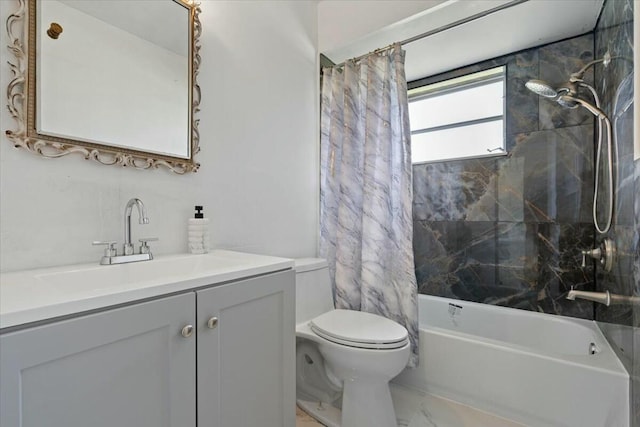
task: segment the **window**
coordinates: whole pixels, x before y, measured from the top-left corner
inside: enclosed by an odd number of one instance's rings
[[[445,160],[506,154],[504,134],[504,122],[505,66],[491,69],[436,83],[413,88],[408,91],[412,147],[412,163],[421,163]]]

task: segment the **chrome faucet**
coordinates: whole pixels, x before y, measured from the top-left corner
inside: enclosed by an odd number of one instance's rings
[[[606,306],[615,305],[640,305],[640,297],[632,296],[626,296],[614,294],[610,294],[608,290],[604,292],[595,292],[579,291],[571,289],[568,293],[566,298],[570,300],[581,299],[589,300],[603,304]]]
[[[139,239],[140,244],[140,250],[138,254],[134,254],[134,248],[131,242],[131,216],[134,204],[137,207],[140,224],[148,224],[149,222],[144,205],[140,199],[136,198],[131,198],[126,205],[124,213],[124,234],[123,255],[118,255],[115,247],[117,242],[115,241],[94,241],[92,245],[105,245],[107,246],[99,264],[108,265],[142,261],[152,260],[153,258],[148,242],[159,240],[156,238],[143,238]]]
[[[134,205],[137,207],[139,219],[139,224],[148,224],[149,222],[144,205],[140,199],[136,198],[131,198],[126,205],[124,213],[124,234],[123,255],[131,255],[135,252],[131,241],[131,219],[132,209]]]
[[[603,292],[596,292],[578,291],[573,289],[568,292],[567,297],[568,300],[583,299],[588,300],[596,302],[609,306],[611,303],[611,297],[609,291]]]

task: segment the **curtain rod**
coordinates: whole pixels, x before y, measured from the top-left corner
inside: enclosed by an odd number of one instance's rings
[[[404,45],[436,34],[495,13],[526,2],[530,0],[513,0],[509,2],[459,20],[453,22],[406,39],[375,50],[366,54],[353,58],[348,61],[358,61],[370,55],[379,53],[392,48],[397,44]],[[344,66],[347,61],[332,66],[332,68],[339,68]]]

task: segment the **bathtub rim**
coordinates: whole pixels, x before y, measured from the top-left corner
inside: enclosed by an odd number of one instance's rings
[[[545,359],[571,365],[582,365],[597,370],[629,378],[630,374],[600,329],[597,321],[547,313],[542,313],[509,307],[481,303],[425,294],[418,294],[418,319],[419,329],[425,329],[443,335],[449,334],[467,341],[479,343],[497,348],[505,348],[520,354],[534,354]],[[430,325],[424,321],[420,315],[421,300],[429,300],[447,302],[454,302],[460,305],[469,305],[478,309],[506,311],[522,317],[529,317],[538,318],[552,316],[554,321],[559,321],[586,328],[595,335],[599,352],[594,355],[585,354],[581,355],[547,351],[492,338],[476,335],[447,328]]]

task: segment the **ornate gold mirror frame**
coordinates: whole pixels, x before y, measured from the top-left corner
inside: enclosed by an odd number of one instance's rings
[[[190,87],[189,100],[191,107],[189,114],[190,130],[190,143],[189,158],[182,158],[78,140],[39,134],[35,125],[35,94],[36,65],[35,38],[36,34],[35,11],[36,0],[17,0],[19,9],[8,17],[6,24],[9,43],[8,48],[16,59],[9,64],[13,77],[7,88],[8,109],[17,123],[17,130],[6,130],[6,135],[15,147],[22,148],[45,157],[54,158],[65,156],[71,153],[79,153],[87,160],[91,159],[105,165],[129,166],[138,169],[153,169],[163,166],[178,174],[197,171],[200,165],[193,158],[199,151],[199,120],[195,117],[199,110],[201,95],[197,79],[201,59],[199,54],[200,46],[201,24],[199,20],[200,5],[188,0],[177,0],[189,10],[190,37],[189,62]]]

